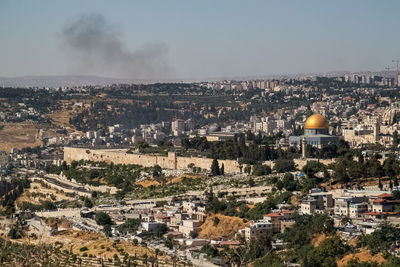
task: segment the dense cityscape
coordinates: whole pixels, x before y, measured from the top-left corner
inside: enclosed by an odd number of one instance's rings
[[[396,262],[399,251],[397,246],[399,183],[399,127],[400,97],[397,77],[353,74],[337,77],[316,76],[285,79],[188,83],[169,83],[47,88],[0,88],[1,104],[1,155],[3,234],[12,240],[26,239],[73,248],[48,257],[66,264],[109,265],[144,264],[212,266],[240,266],[252,263],[256,266],[325,266],[357,264],[357,258],[369,255],[378,262]],[[83,242],[76,237],[80,231],[91,238]],[[133,257],[129,251],[139,248]]]
[[[0,266],[153,267],[400,267],[400,70],[398,29],[400,2],[363,0],[245,1],[120,0],[54,1],[49,0],[21,1],[0,0],[0,214]]]

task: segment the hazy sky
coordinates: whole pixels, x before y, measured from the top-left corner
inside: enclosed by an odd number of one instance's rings
[[[7,77],[23,75],[96,75],[131,78],[200,78],[306,72],[319,72],[339,70],[383,70],[393,59],[400,58],[400,1],[345,0],[341,1],[316,0],[312,1],[224,0],[158,0],[128,1],[75,0],[62,1],[54,0],[0,0],[0,76]]]

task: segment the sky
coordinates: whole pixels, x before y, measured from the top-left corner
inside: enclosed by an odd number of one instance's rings
[[[144,1],[126,0],[67,0],[0,0],[0,77],[11,77],[27,75],[93,75],[118,78],[163,79],[202,79],[224,77],[235,77],[337,71],[379,71],[392,64],[392,60],[400,57],[400,1],[344,0],[304,0],[300,1],[278,0],[274,1],[264,0],[148,0]]]

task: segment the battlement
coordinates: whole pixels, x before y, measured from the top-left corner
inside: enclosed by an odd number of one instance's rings
[[[203,169],[210,170],[212,159],[208,158],[190,157],[183,157],[177,156],[176,152],[168,152],[168,156],[162,156],[139,154],[128,154],[126,149],[92,149],[82,148],[64,147],[64,161],[70,163],[73,161],[85,160],[96,161],[104,161],[108,163],[121,164],[134,164],[141,165],[145,167],[151,167],[155,165],[158,165],[166,169],[187,169],[189,164],[192,164]],[[239,163],[235,160],[219,160],[220,165],[224,164],[225,173],[240,173]]]

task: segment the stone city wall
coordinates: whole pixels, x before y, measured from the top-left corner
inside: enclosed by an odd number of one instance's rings
[[[308,161],[317,161],[317,159],[294,159],[294,162],[297,169],[300,170],[306,165]],[[320,163],[322,163],[326,165],[328,165],[335,162],[335,160],[331,159],[319,159]],[[274,167],[275,163],[274,161],[264,161],[263,164],[266,165],[270,166],[272,168]]]
[[[64,159],[67,163],[71,163],[74,160],[78,161],[80,160],[103,161],[109,163],[114,162],[114,164],[134,164],[141,165],[145,167],[151,167],[155,165],[158,165],[166,169],[187,169],[189,164],[193,163],[197,167],[208,170],[210,170],[213,159],[208,158],[190,157],[182,157],[178,156],[173,152],[169,152],[167,156],[160,156],[140,154],[134,154],[126,153],[127,150],[123,149],[92,149],[80,148],[64,147]],[[235,160],[218,160],[220,167],[224,162],[224,167],[225,173],[240,173],[239,163]],[[311,160],[316,160],[314,159],[294,159],[296,167],[301,170],[306,163]],[[335,161],[333,160],[329,160],[321,159],[320,162],[327,165]],[[266,161],[262,164],[269,165],[272,169],[274,166],[274,161]]]
[[[134,164],[141,165],[145,167],[151,167],[155,165],[158,165],[166,169],[187,169],[189,164],[193,163],[197,167],[204,169],[210,170],[212,159],[195,157],[179,157],[173,152],[169,152],[167,156],[161,156],[138,154],[134,154],[126,153],[127,150],[119,149],[92,149],[80,148],[64,147],[64,161],[70,164],[73,160],[77,161],[81,160],[100,161],[104,161],[108,163],[121,164]],[[234,160],[218,160],[220,166],[224,164],[225,173],[239,173],[240,171],[238,162]]]

